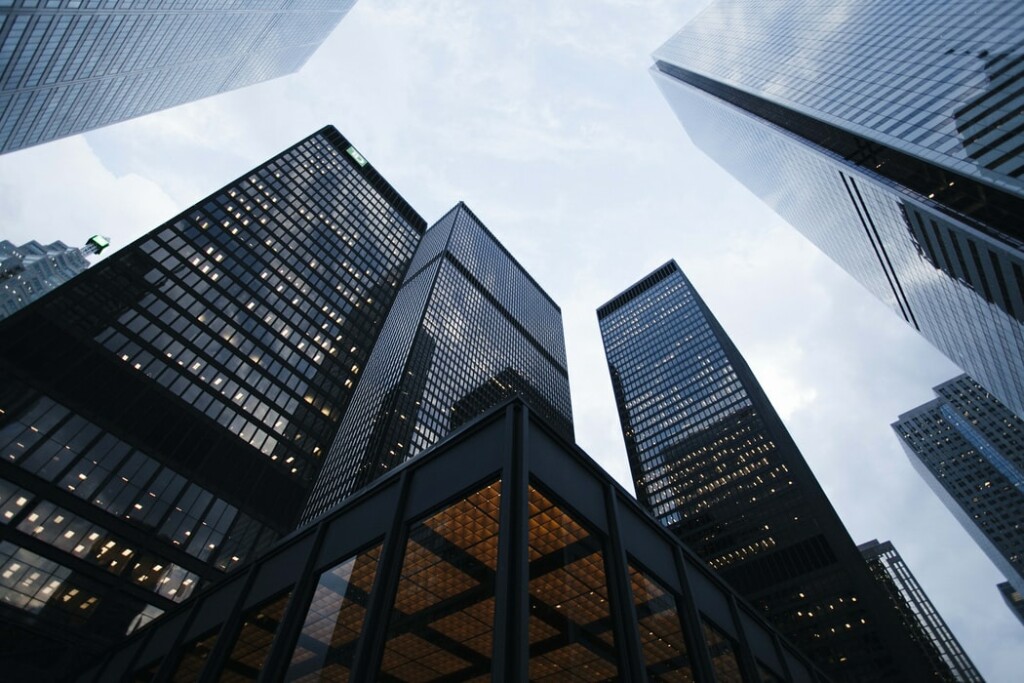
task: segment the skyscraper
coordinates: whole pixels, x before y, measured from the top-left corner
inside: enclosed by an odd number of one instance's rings
[[[952,632],[891,542],[873,540],[857,546],[870,570],[890,598],[902,617],[908,631],[917,631],[919,640],[927,644],[926,652],[930,657],[933,668],[938,672],[943,672],[938,680],[982,683],[983,679]]]
[[[1019,591],[1015,590],[1009,582],[1002,582],[996,586],[1003,597],[1006,604],[1018,619],[1024,626],[1024,596]]]
[[[18,246],[6,240],[0,241],[0,319],[5,318],[85,270],[89,265],[86,256],[99,253],[109,245],[109,240],[96,234],[89,239],[83,248],[70,247],[59,241],[46,245],[34,241]]]
[[[855,546],[801,454],[747,364],[675,262],[665,264],[599,308],[598,317],[638,500],[750,601],[763,610],[770,621],[837,680],[928,680],[933,671],[874,581]]]
[[[912,464],[959,522],[1018,592],[1024,593],[1024,422],[969,376],[962,375],[933,388],[938,398],[901,415],[893,426]]]
[[[295,72],[304,64],[354,4],[355,0],[190,0],[172,3],[167,0],[111,0],[99,1],[31,2],[18,0],[0,8],[0,152],[7,152],[88,130]]]
[[[124,634],[256,554],[294,526],[426,224],[338,131],[329,126],[262,164],[0,324],[0,623],[5,670],[54,679],[62,666]]]
[[[961,0],[905,0],[832,3],[827,9],[810,0],[718,0],[655,52],[654,79],[693,142],[955,362],[986,386],[1018,415],[1024,416],[1024,238],[1019,216],[1024,215],[1024,121],[1018,108],[1024,89],[1024,5],[1008,0],[980,4]]]
[[[463,423],[512,396],[521,396],[566,438],[574,438],[561,310],[462,202],[434,224],[424,236],[354,396],[351,410],[346,413],[303,517],[305,522],[312,520],[355,491],[434,444]]]

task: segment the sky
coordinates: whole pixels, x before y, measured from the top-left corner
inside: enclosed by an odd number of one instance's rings
[[[891,539],[987,681],[1018,681],[1024,631],[994,588],[1003,578],[914,471],[889,425],[901,414],[934,397],[930,388],[960,371],[690,143],[648,74],[651,52],[707,4],[702,0],[524,0],[496,3],[468,0],[361,0],[298,74],[0,157],[0,240],[79,243],[99,232],[121,247],[326,124],[334,124],[429,223],[462,199],[562,307],[577,439],[580,446],[631,491],[630,477],[594,309],[671,258],[676,259],[750,364],[856,542]]]

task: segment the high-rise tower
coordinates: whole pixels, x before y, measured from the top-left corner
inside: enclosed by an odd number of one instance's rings
[[[172,3],[165,0],[113,0],[82,2],[32,2],[17,0],[0,9],[0,152],[7,152],[92,129],[298,71],[354,4],[355,0],[191,0]]]
[[[462,202],[428,229],[419,247],[355,395],[352,409],[346,414],[303,517],[308,522],[386,472],[434,444],[462,424],[512,396],[519,395],[570,441],[573,431],[561,310]]]
[[[901,556],[891,542],[873,540],[857,546],[870,570],[894,604],[908,630],[916,630],[920,640],[928,645],[926,652],[932,659],[932,664],[936,671],[943,671],[942,680],[959,683],[983,683],[982,677]]]
[[[765,614],[771,621],[837,680],[928,680],[933,671],[868,572],[865,563],[797,447],[741,355],[675,262],[670,261],[598,309],[598,317],[638,500]]]
[[[656,52],[652,75],[694,143],[895,311],[947,356],[981,382],[1020,416],[1024,416],[1024,237],[1024,121],[1019,106],[1024,90],[1024,5],[1008,0],[980,4],[961,0],[904,0],[831,3],[827,9],[810,0],[717,0]]]
[[[59,241],[46,245],[34,241],[18,246],[6,240],[0,241],[0,320],[6,317],[84,271],[89,265],[87,256],[99,253],[109,245],[109,240],[99,235],[93,235],[82,248],[70,247]]]
[[[200,584],[240,565],[294,526],[426,224],[335,128],[327,127],[261,165],[0,324],[0,619],[5,676],[32,675],[32,667],[55,666],[34,675],[54,680],[61,666],[111,641],[188,596]]]
[[[893,426],[912,464],[959,522],[1019,593],[1024,593],[1024,422],[969,376],[962,375],[933,388],[938,398],[901,415]]]

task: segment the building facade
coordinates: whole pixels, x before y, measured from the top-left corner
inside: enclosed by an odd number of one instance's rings
[[[962,682],[983,683],[983,679],[952,632],[891,542],[880,542],[873,540],[857,546],[874,577],[883,588],[901,615],[906,629],[919,631],[919,639],[931,645],[926,652],[931,656],[933,668],[945,674],[939,679],[957,683]]]
[[[825,11],[812,0],[718,0],[654,53],[653,77],[693,142],[963,369],[976,378],[1019,415],[1024,416],[1024,236],[1019,217],[1024,214],[1024,121],[1019,106],[1024,90],[1024,6],[1007,0],[979,5],[964,0],[835,2]]]
[[[89,130],[298,71],[346,14],[356,0],[247,0],[242,9],[236,0],[104,0],[61,0],[42,3],[35,0],[8,0],[0,10],[0,152],[7,152]]]
[[[18,246],[6,240],[0,241],[0,320],[6,317],[82,272],[89,266],[87,256],[99,253],[109,245],[109,240],[96,234],[89,239],[83,248],[70,247],[59,241],[46,245],[34,241]]]
[[[814,661],[837,680],[928,680],[934,675],[920,649],[870,575],[860,555],[808,465],[741,355],[674,261],[659,268],[598,309],[598,317],[638,500],[754,605]]]
[[[561,310],[464,204],[460,203],[428,229],[415,255],[353,400],[353,409],[346,414],[302,519],[307,523],[381,475],[434,444],[458,426],[512,396],[521,396],[571,441],[573,432]]]
[[[1004,575],[1016,591],[1024,594],[1024,422],[969,376],[962,375],[933,388],[938,398],[901,415],[893,426],[913,466],[969,534]]]
[[[223,575],[293,529],[426,224],[335,128],[319,131],[196,204],[40,300],[0,322],[0,620],[8,670],[51,680],[62,666],[109,642],[189,596],[200,584]]]
[[[593,461],[517,399],[477,418],[444,442],[374,482],[228,580],[139,632],[75,679],[79,681],[220,680],[299,680],[427,682],[456,681],[678,681],[732,683],[747,681],[822,683],[828,679],[650,516]]]

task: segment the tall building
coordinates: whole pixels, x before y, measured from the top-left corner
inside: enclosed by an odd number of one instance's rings
[[[645,681],[717,683],[763,682],[824,683],[828,679],[695,556],[667,532],[585,454],[516,399],[476,419],[458,434],[362,490],[243,570],[140,631],[72,679],[80,683],[165,680],[371,681],[438,683],[446,681]]]
[[[863,559],[794,442],[740,353],[674,261],[662,266],[598,309],[598,316],[634,484],[639,501],[751,602],[760,608],[772,623],[836,680],[931,680],[934,672],[869,573]]]
[[[1017,592],[1024,593],[1024,422],[969,376],[961,375],[934,388],[937,398],[902,415],[892,426],[898,435],[911,463],[968,533],[1004,575]]]
[[[427,230],[383,328],[379,344],[367,364],[352,404],[330,449],[303,518],[310,521],[383,474],[431,446],[460,425],[512,396],[521,396],[568,439],[574,438],[561,310],[465,205],[461,202]]]
[[[6,317],[82,272],[89,266],[87,256],[99,253],[109,245],[109,240],[99,235],[90,238],[83,248],[70,247],[59,241],[46,245],[33,241],[17,246],[6,240],[0,241],[0,320]]]
[[[329,126],[262,164],[0,324],[0,629],[5,676],[57,680],[59,671],[191,595],[199,585],[222,576],[293,529],[426,224],[338,131]]]
[[[878,0],[832,3],[827,9],[812,0],[717,0],[656,52],[652,76],[694,143],[942,351],[1019,415],[1024,416],[1024,249],[1024,121],[1019,106],[1024,90],[1024,4],[1010,0],[979,3],[960,0]]]
[[[929,644],[926,652],[930,657],[933,668],[944,673],[940,680],[960,683],[964,682],[983,683],[983,679],[952,632],[891,542],[873,540],[857,546],[874,577],[883,588],[901,615],[906,629],[918,631],[918,639]]]
[[[354,4],[355,0],[187,0],[103,0],[48,2],[8,0],[0,10],[0,152],[7,152],[89,130],[298,71]]]

